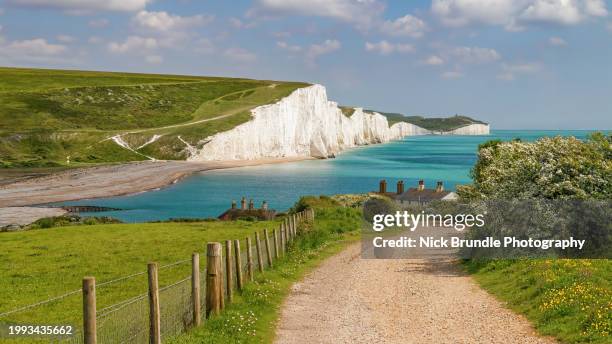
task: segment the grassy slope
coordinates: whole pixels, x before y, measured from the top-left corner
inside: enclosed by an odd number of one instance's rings
[[[191,252],[204,252],[206,242],[243,238],[265,228],[278,227],[276,222],[233,222],[122,224],[62,227],[21,232],[0,233],[0,313],[62,294],[67,291],[79,289],[83,276],[94,275],[99,283],[137,272],[145,271],[147,262],[156,261],[161,265],[190,258]],[[13,321],[44,323],[74,321],[80,318],[81,298],[79,294],[60,302],[53,303],[47,307],[37,308],[37,312],[24,312],[8,318]],[[127,281],[99,288],[97,299],[99,309],[111,304],[147,292],[146,274]],[[167,285],[190,274],[190,263],[160,271],[160,286]],[[206,258],[201,255],[203,265]]]
[[[540,333],[557,337],[561,341],[571,343],[609,343],[612,332],[612,267],[609,260],[544,259],[540,260],[520,260],[468,261],[465,264],[467,270],[472,273],[481,286],[506,303],[514,310],[527,316]]]
[[[117,134],[126,134],[124,138],[132,147],[139,147],[155,135],[163,135],[161,140],[143,148],[141,153],[163,159],[183,159],[185,144],[178,139],[179,135],[191,144],[196,145],[198,141],[216,132],[230,129],[250,119],[250,108],[274,102],[288,95],[297,88],[307,86],[303,83],[281,82],[228,78],[71,71],[0,68],[0,165],[11,167],[56,166],[65,164],[69,155],[73,164],[103,163],[146,159],[105,139]],[[206,122],[201,121],[225,115],[226,117]]]
[[[427,118],[420,116],[408,116],[398,113],[387,113],[381,112],[381,114],[387,117],[390,125],[400,122],[407,122],[429,130],[438,131],[448,131],[468,125],[477,123],[484,124],[484,122],[465,116],[460,116],[456,115],[451,117],[443,118]]]

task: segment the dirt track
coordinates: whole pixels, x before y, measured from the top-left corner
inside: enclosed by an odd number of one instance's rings
[[[292,292],[283,307],[280,321],[278,326],[276,343],[288,344],[343,343],[391,343],[395,344],[426,343],[501,343],[505,344],[556,343],[550,339],[537,336],[527,320],[504,308],[502,304],[477,286],[471,278],[465,275],[451,259],[441,259],[437,261],[364,259],[360,258],[360,243],[329,259],[303,281],[294,285]]]

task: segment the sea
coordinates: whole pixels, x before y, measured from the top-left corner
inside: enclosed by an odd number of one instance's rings
[[[456,185],[471,183],[470,172],[477,158],[478,145],[489,140],[509,140],[517,138],[526,141],[532,141],[545,136],[574,136],[581,139],[586,138],[591,131],[509,130],[493,130],[490,135],[476,136],[412,136],[385,144],[364,146],[348,150],[331,159],[315,160],[208,171],[191,175],[174,184],[155,190],[124,196],[57,203],[53,205],[91,205],[121,209],[117,211],[82,213],[83,216],[111,216],[126,222],[142,222],[183,218],[203,218],[216,217],[229,208],[233,199],[239,203],[242,197],[253,200],[258,208],[265,199],[273,210],[284,211],[291,207],[302,195],[328,195],[352,193],[364,193],[377,190],[380,179],[387,180],[388,190],[394,191],[397,180],[403,180],[407,188],[415,186],[423,178],[427,187],[434,187],[437,181],[443,181],[445,189],[455,190]]]

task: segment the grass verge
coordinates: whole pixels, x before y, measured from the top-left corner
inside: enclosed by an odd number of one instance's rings
[[[541,334],[553,336],[563,342],[572,343],[609,343],[612,330],[612,265],[610,260],[602,259],[597,260],[577,259],[523,259],[519,260],[473,260],[464,262],[464,266],[468,272],[472,273],[477,282],[486,290],[505,302],[513,310],[526,316]]]

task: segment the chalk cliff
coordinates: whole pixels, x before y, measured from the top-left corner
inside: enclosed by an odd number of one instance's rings
[[[490,135],[490,126],[487,124],[474,123],[474,124],[467,125],[453,130],[440,132],[438,131],[433,132],[433,134],[440,135]]]
[[[377,113],[368,113],[357,107],[350,117],[345,116],[336,103],[328,100],[325,88],[319,84],[299,89],[276,103],[258,107],[252,110],[252,119],[228,131],[219,133],[204,139],[197,145],[202,149],[190,150],[188,160],[196,161],[213,160],[251,160],[261,158],[296,157],[300,156],[322,158],[331,157],[345,149],[361,145],[382,143],[412,135],[429,134],[429,131],[409,123],[396,123],[390,127],[386,117]]]

